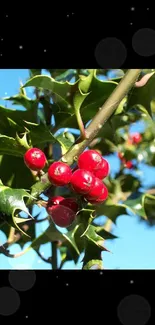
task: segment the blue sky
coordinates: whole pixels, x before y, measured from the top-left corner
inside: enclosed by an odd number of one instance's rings
[[[104,269],[155,269],[155,227],[150,228],[144,223],[139,223],[139,217],[125,215],[119,217],[117,220],[116,226],[113,226],[113,233],[120,237],[111,241],[106,241],[106,246],[112,253],[103,252]],[[5,105],[5,102],[1,98],[4,97],[13,95],[18,93],[19,89],[19,81],[25,82],[28,75],[28,70],[20,69],[0,69],[0,101],[0,105]],[[43,262],[38,255],[32,250],[19,258],[13,259],[0,254],[0,269],[14,269],[18,268],[37,269],[50,269],[51,265]],[[153,179],[155,179],[155,169],[144,165],[140,164],[141,175],[140,176],[143,182],[143,186],[146,187],[153,183]],[[111,166],[111,171],[113,176],[119,167],[119,161],[117,157],[112,158],[108,157],[109,162]],[[49,243],[41,246],[40,252],[47,258],[51,255],[51,244]],[[48,227],[48,222],[45,222],[38,225],[36,231],[38,236],[40,234]],[[143,131],[143,125],[139,123],[131,127],[131,131]],[[13,244],[10,249],[10,253],[16,253],[20,251],[20,248],[18,244]],[[64,269],[75,269],[75,266],[73,262],[68,262],[64,265]],[[0,231],[0,244],[5,243],[6,239],[5,234]],[[27,95],[32,98],[32,89],[28,87]],[[76,269],[81,269],[81,256]],[[46,211],[43,209],[40,218],[45,216]],[[7,107],[11,109],[11,102],[7,102]],[[34,215],[38,213],[36,206],[34,210]],[[25,248],[31,243],[27,243]],[[59,255],[57,260],[60,260]]]

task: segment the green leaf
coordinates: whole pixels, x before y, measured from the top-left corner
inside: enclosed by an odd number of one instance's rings
[[[49,242],[60,241],[58,240],[62,241],[64,240],[63,236],[56,227],[55,225],[51,220],[49,227],[39,236],[33,240],[31,244],[27,249],[27,251],[33,248],[35,250],[39,250],[40,245],[41,245],[45,244]]]
[[[79,85],[79,90],[83,93],[87,93],[89,89],[94,75],[95,75],[96,71],[97,70],[91,69],[89,70],[89,74],[88,76],[80,75],[80,79],[79,83],[78,87]]]
[[[96,229],[96,227],[92,225],[89,225],[89,226],[84,235],[87,239],[96,245],[102,250],[104,251],[104,250],[108,251],[107,250],[104,246],[104,238],[97,234]]]
[[[93,259],[88,262],[89,263],[84,264],[84,265],[83,269],[86,270],[94,270],[103,269],[103,264],[102,259]]]
[[[61,75],[56,76],[55,79],[57,81],[70,81],[72,78],[73,77],[76,75],[76,70],[74,69],[70,69],[66,71],[65,72],[60,74]]]
[[[71,136],[70,138],[68,137],[66,132],[62,132],[64,133],[59,134],[56,138],[59,143],[61,146],[62,151],[62,155],[63,155],[70,149],[74,142],[73,141],[73,137],[71,141]]]
[[[139,198],[133,199],[129,199],[124,202],[125,205],[129,208],[131,208],[132,212],[144,218],[145,219],[147,219],[144,203],[145,203],[145,198],[149,195],[143,194],[138,197]]]
[[[74,229],[70,231],[67,232],[67,234],[63,234],[63,237],[67,239],[68,242],[69,240],[69,242],[73,247],[78,255],[80,255],[80,253],[78,249],[77,245],[75,241],[75,234],[76,232],[79,227],[79,225],[76,225]]]
[[[127,206],[123,204],[114,204],[112,200],[108,199],[105,203],[100,205],[100,206],[96,208],[96,215],[99,216],[103,215],[106,216],[114,222],[112,223],[116,223],[116,219],[121,215],[127,215],[127,214],[126,210]]]
[[[109,232],[104,229],[104,226],[96,226],[95,232],[105,239],[105,240],[110,239],[110,240],[118,238],[118,237]]]
[[[151,102],[154,98],[155,100],[155,94],[154,90],[155,86],[155,72],[143,87],[137,88],[133,88],[131,92],[128,96],[127,109],[138,106],[138,108],[144,112],[146,114],[152,117],[151,108]]]
[[[37,105],[38,104],[34,105],[33,106],[30,110],[24,111],[12,109],[6,109],[5,107],[1,106],[0,107],[0,117],[1,115],[0,124],[0,132],[6,134],[6,135],[10,135],[9,132],[10,131],[8,119],[9,118],[20,126],[23,127],[24,121],[30,121],[34,123],[38,122],[37,121]],[[24,132],[24,127],[23,130]]]
[[[50,130],[51,126],[47,126],[44,124],[39,124],[27,122],[25,122],[27,130],[28,130],[31,140],[33,146],[39,144],[37,145],[44,143],[50,143],[54,144],[55,143],[59,143],[58,141],[51,132]]]
[[[24,233],[19,227],[18,224],[23,221],[24,223],[26,220],[22,218],[17,218],[16,215],[17,211],[22,211],[26,213],[31,216],[25,204],[24,199],[25,198],[30,198],[30,194],[29,194],[23,189],[13,189],[6,186],[0,185],[0,211],[4,213],[7,216],[7,220],[6,221],[12,226]]]
[[[101,256],[102,250],[98,245],[96,245],[91,241],[87,240],[86,243],[85,254],[83,260],[83,269],[87,269],[85,270],[92,269],[102,269],[103,267],[102,254]]]
[[[32,109],[34,104],[35,107],[36,103],[36,100],[33,100],[29,98],[25,95],[21,93],[13,96],[7,97],[2,98],[3,100],[12,101],[12,104],[15,105],[20,105],[24,107],[28,110]]]
[[[19,142],[15,139],[14,138],[3,135],[0,134],[0,154],[4,154],[16,156],[20,157],[23,156],[26,151],[26,148],[19,144]]]
[[[93,213],[96,211],[93,209],[82,209],[79,213],[77,217],[78,218],[78,222],[80,225],[82,230],[81,237],[83,237],[87,231],[89,227],[89,226],[93,220],[94,218]]]
[[[140,185],[140,181],[131,175],[122,175],[117,179],[120,181],[122,192],[128,192],[130,191],[132,193],[138,189]]]
[[[29,69],[30,75],[30,77],[37,76],[35,75],[40,75],[41,73],[41,69]]]
[[[66,112],[70,114],[74,114],[74,111],[72,103],[72,98],[71,94],[75,87],[75,85],[77,89],[77,82],[73,83],[73,84],[66,81],[67,82],[59,82],[50,77],[45,75],[40,75],[42,76],[36,76],[27,81],[23,87],[36,87],[44,89],[51,91],[51,96],[55,95],[54,97],[54,101],[57,105],[59,109],[59,111]]]
[[[14,188],[23,188],[28,189],[33,185],[34,181],[33,175],[32,174],[30,170],[26,166],[22,157],[11,156],[11,161],[10,159],[10,155],[5,155],[1,157],[0,156],[1,161],[0,162],[0,172],[1,178],[4,184],[7,186]],[[24,174],[24,178],[23,176]]]

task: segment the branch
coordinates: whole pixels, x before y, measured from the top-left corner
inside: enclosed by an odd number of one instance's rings
[[[72,165],[76,161],[78,157],[89,144],[97,135],[109,118],[114,112],[122,100],[128,93],[130,89],[134,86],[137,79],[142,69],[131,69],[127,71],[127,72],[110,96],[100,109],[96,115],[92,120],[92,121],[86,129],[86,135],[87,139],[83,140],[83,142],[81,138],[77,139],[79,143],[72,146],[68,152],[61,158],[61,161],[65,162],[69,165]],[[35,197],[37,197],[43,192],[51,186],[51,183],[49,182],[47,173],[41,177],[40,181],[34,184],[31,188],[31,194]],[[30,204],[34,201],[32,199],[27,202]]]

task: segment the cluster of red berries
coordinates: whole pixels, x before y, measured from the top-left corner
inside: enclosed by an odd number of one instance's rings
[[[142,135],[140,133],[136,132],[131,134],[130,135],[127,141],[128,146],[129,145],[138,144],[142,141]],[[131,169],[133,168],[133,165],[132,161],[129,160],[129,161],[126,160],[123,153],[119,152],[118,151],[118,156],[121,161],[126,168]]]
[[[99,204],[106,200],[108,196],[108,189],[102,181],[104,178],[108,176],[110,169],[108,161],[101,156],[97,151],[93,150],[87,150],[80,155],[77,163],[78,167],[77,170],[73,171],[70,166],[65,163],[61,162],[56,162],[52,163],[48,169],[48,176],[49,180],[53,185],[57,186],[61,186],[70,185],[71,189],[78,194],[83,196],[85,200],[93,204]],[[78,210],[78,205],[76,199],[72,198],[55,197],[48,200],[47,210],[52,217],[53,221],[59,226],[66,227],[70,225],[73,221]],[[30,148],[24,156],[24,160],[27,167],[31,169],[36,171],[40,170],[45,167],[46,161],[46,157],[40,149],[36,148]]]

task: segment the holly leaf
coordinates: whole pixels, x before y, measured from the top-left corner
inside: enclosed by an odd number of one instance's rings
[[[99,216],[103,215],[109,217],[107,218],[111,219],[114,224],[116,224],[116,219],[121,215],[127,214],[126,210],[127,208],[128,207],[124,204],[114,204],[112,200],[110,199],[109,199],[105,201],[106,202],[102,204],[98,207],[96,207],[96,215]]]
[[[56,137],[56,138],[60,145],[61,146],[62,154],[63,155],[70,149],[74,142],[74,138],[68,137],[67,132],[64,132],[62,133],[57,136]]]
[[[70,81],[72,78],[73,77],[76,75],[76,70],[74,69],[70,69],[66,71],[65,72],[60,74],[61,75],[56,76],[55,79],[57,81]]]
[[[110,239],[110,240],[118,238],[118,236],[114,235],[113,234],[109,232],[104,229],[104,226],[96,226],[95,228],[95,232],[105,239],[105,240]]]
[[[84,257],[82,261],[83,263],[83,268],[84,270],[95,269],[102,269],[103,267],[102,254],[101,256],[102,250],[99,246],[94,244],[92,241],[86,240],[86,244]]]
[[[151,102],[155,97],[154,86],[155,88],[155,73],[154,73],[147,82],[144,86],[137,88],[136,87],[132,89],[131,93],[128,95],[127,110],[133,107],[137,107],[136,106],[143,112],[151,117],[152,117],[151,106]]]
[[[151,195],[146,193],[147,194],[143,194],[139,195],[139,197],[135,199],[130,199],[125,201],[124,203],[127,207],[131,208],[132,212],[138,215],[146,220],[148,220],[148,215],[147,217],[146,212],[145,205],[146,199],[148,203],[148,198],[150,203],[151,201],[153,205],[155,201],[155,196]],[[148,204],[147,205],[148,207]]]
[[[108,251],[104,246],[104,238],[97,234],[96,229],[96,227],[92,225],[89,225],[89,226],[84,235],[87,239],[88,240],[95,244],[96,245],[102,250]]]
[[[54,223],[51,220],[49,227],[39,236],[33,240],[31,244],[27,249],[27,251],[28,251],[33,248],[35,251],[39,250],[40,245],[42,245],[51,242],[60,241],[64,241],[63,235],[62,235],[56,227]]]
[[[40,75],[41,73],[41,69],[29,69],[30,75],[30,77],[37,76],[35,75]]]
[[[15,139],[11,137],[9,137],[5,135],[0,134],[0,154],[4,154],[11,155],[19,157],[23,156],[26,151],[27,148],[25,148]]]
[[[59,143],[56,137],[54,137],[54,136],[50,130],[51,127],[41,123],[42,124],[38,124],[25,121],[26,127],[27,130],[29,134],[31,139],[32,145],[37,145],[44,143],[50,143],[54,144],[55,143]]]
[[[22,188],[29,189],[34,183],[34,179],[32,174],[30,170],[26,166],[22,157],[11,156],[11,162],[10,159],[10,155],[4,155],[1,157],[0,166],[0,172],[1,178],[4,184],[7,186],[14,188]],[[24,174],[24,179],[23,177]]]
[[[57,105],[59,109],[59,111],[64,112],[71,114],[74,114],[74,111],[72,102],[72,98],[71,94],[77,83],[77,81],[74,83],[70,83],[67,81],[63,82],[59,82],[54,79],[51,77],[44,75],[40,75],[42,76],[35,76],[27,81],[23,87],[35,87],[48,90],[51,91],[51,96],[55,95],[54,97],[54,101]]]
[[[17,225],[19,224],[26,221],[25,219],[17,217],[17,211],[20,212],[22,211],[29,215],[32,218],[25,204],[24,199],[25,198],[29,198],[32,196],[23,189],[13,189],[3,185],[0,185],[0,211],[6,215],[7,217],[6,221],[12,226],[16,228],[20,231],[26,235],[28,235]]]
[[[29,98],[25,95],[21,93],[18,94],[13,96],[1,98],[4,100],[11,101],[12,103],[12,105],[20,105],[24,107],[28,110],[33,109],[33,104],[35,107],[36,103],[36,100],[33,100]]]
[[[0,122],[1,134],[2,132],[7,135],[9,132],[8,125],[8,121],[7,119],[9,118],[15,122],[20,126],[23,127],[23,121],[30,121],[34,123],[37,123],[37,102],[32,108],[26,111],[17,110],[13,109],[8,109],[2,106],[0,106],[0,115],[1,117]]]
[[[63,234],[63,237],[66,238],[67,242],[68,240],[69,242],[73,247],[78,255],[80,255],[80,253],[75,240],[75,234],[77,230],[79,227],[79,225],[76,225],[74,229],[69,231],[65,234]]]

